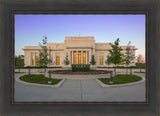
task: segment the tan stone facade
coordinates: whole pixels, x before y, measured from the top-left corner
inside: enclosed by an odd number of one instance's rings
[[[49,53],[49,57],[52,61],[52,63],[48,65],[52,67],[58,66],[57,67],[61,66],[63,67],[67,67],[64,63],[64,61],[67,54],[70,62],[71,63],[67,66],[71,66],[71,64],[89,64],[91,60],[92,55],[96,56],[95,57],[96,63],[95,67],[99,66],[102,67],[107,66],[105,63],[106,60],[110,50],[112,49],[109,43],[95,43],[94,37],[92,36],[83,37],[79,36],[80,37],[65,37],[64,43],[47,43],[48,53]],[[39,52],[41,49],[41,47],[39,46],[25,46],[23,50],[24,50],[24,54],[25,58],[24,57],[25,65],[26,66],[35,66],[39,65],[35,62],[38,60],[39,56]],[[125,53],[126,46],[121,46],[122,50],[123,49],[122,53]],[[136,49],[135,46],[131,46],[131,48],[135,54]],[[125,64],[120,64],[120,66],[125,66]],[[135,65],[135,63],[134,63],[130,65]],[[111,64],[110,66],[112,66]]]

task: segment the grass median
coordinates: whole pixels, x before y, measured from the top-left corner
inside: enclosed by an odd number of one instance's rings
[[[25,75],[21,77],[20,76],[20,80],[31,83],[42,84],[51,85],[55,85],[59,83],[62,79],[51,79],[52,83],[48,84],[49,79],[47,76],[44,80],[44,75],[40,74],[42,75],[37,75],[33,74],[31,75]]]
[[[135,71],[134,73],[146,73],[144,72],[139,72]]]
[[[115,82],[115,77],[113,77],[113,83],[108,83],[110,82],[110,78],[99,78],[99,80],[105,84],[112,85],[121,84],[125,84],[135,82],[142,80],[142,78],[136,75],[118,75],[116,76],[116,80]]]

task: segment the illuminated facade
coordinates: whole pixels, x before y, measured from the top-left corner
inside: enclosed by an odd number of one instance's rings
[[[71,66],[71,64],[90,64],[91,58],[93,54],[95,56],[96,64],[95,66],[99,66],[103,67],[108,65],[104,62],[107,60],[107,55],[109,54],[109,50],[111,50],[112,49],[109,43],[95,43],[94,37],[93,36],[89,36],[85,37],[78,36],[76,37],[65,37],[64,43],[47,43],[47,45],[49,57],[52,61],[48,66],[52,66],[51,67],[55,66],[59,66],[66,67],[66,66],[64,63],[65,58],[67,55],[70,62],[71,63],[67,66]],[[39,46],[25,46],[23,50],[24,50],[24,54],[25,58],[24,57],[25,65],[26,66],[38,66],[38,63],[37,63],[39,56],[39,52],[41,49],[41,47]],[[131,50],[133,51],[134,55],[136,50],[135,46],[131,46]],[[122,53],[125,53],[126,46],[121,46],[122,50]],[[120,66],[125,66],[125,63],[121,63]],[[130,65],[135,65],[135,63],[134,63]],[[112,67],[112,64],[111,65]]]

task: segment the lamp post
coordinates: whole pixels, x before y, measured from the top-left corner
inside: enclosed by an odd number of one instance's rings
[[[49,70],[48,74],[49,72],[49,79],[48,84],[51,84],[52,83],[51,78],[51,72]]]
[[[113,78],[112,80],[113,74],[112,70],[110,73],[110,82],[108,82],[112,84],[113,82]]]

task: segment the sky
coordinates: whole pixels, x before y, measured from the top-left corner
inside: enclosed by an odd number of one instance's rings
[[[19,14],[16,14],[15,17],[15,53],[16,55],[20,55],[24,54],[23,50],[24,46],[38,46],[40,41],[41,42],[42,42],[43,36],[47,36],[48,43],[64,43],[65,36],[80,36],[93,36],[95,37],[95,42],[100,43],[104,42],[105,43],[113,43],[118,37],[120,40],[120,45],[126,46],[127,45],[129,41],[131,41],[131,45],[135,46],[138,50],[136,51],[136,55],[141,54],[144,58],[145,54],[145,15],[141,14],[127,15],[128,14],[122,15],[69,15],[37,15],[33,14],[33,15],[24,14],[26,15]]]

